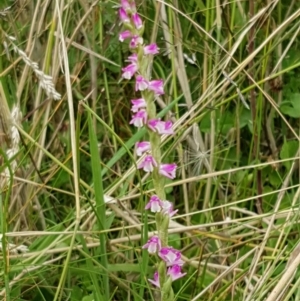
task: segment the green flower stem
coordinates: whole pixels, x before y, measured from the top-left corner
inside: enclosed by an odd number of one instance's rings
[[[174,301],[174,293],[172,287],[172,281],[170,277],[164,282],[164,283],[162,287],[161,294],[161,299],[164,301]]]
[[[164,247],[168,245],[168,235],[169,217],[159,212],[155,215],[156,223],[159,238],[160,238],[162,246]]]
[[[151,149],[153,158],[154,158],[158,165],[154,170],[152,174],[153,183],[157,196],[162,200],[166,199],[165,198],[165,193],[164,188],[165,184],[165,180],[159,173],[159,166],[161,163],[161,157],[160,140],[160,136],[155,133],[149,133],[150,139]]]
[[[157,196],[162,200],[166,199],[164,187],[165,185],[165,178],[159,174],[159,167],[161,163],[161,136],[158,134],[148,129],[149,138],[151,146],[151,150],[153,158],[157,162],[157,166],[152,173],[153,185]],[[158,271],[160,283],[161,291],[161,301],[174,301],[174,295],[172,287],[172,282],[170,278],[171,277],[167,278],[167,268],[166,263],[162,260],[160,260],[158,266]],[[168,246],[168,238],[169,216],[158,212],[155,217],[156,221],[156,225],[158,236],[160,239],[162,247]],[[148,119],[153,119],[157,118],[156,109],[154,102],[154,93],[151,91],[143,91],[141,96],[145,99],[147,106],[147,113]],[[140,73],[146,80],[150,80],[149,76],[147,76],[148,65],[150,64],[150,60],[142,58],[141,54],[143,50],[140,48],[138,52],[139,53],[138,57],[139,65],[141,66]]]

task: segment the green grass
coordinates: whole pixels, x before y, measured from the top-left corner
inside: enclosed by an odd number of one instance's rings
[[[84,301],[97,300],[157,300],[155,290],[148,282],[155,270],[155,259],[140,248],[155,229],[154,215],[144,212],[145,203],[154,190],[150,176],[136,170],[136,158],[132,147],[145,133],[130,126],[130,99],[136,97],[133,81],[120,81],[121,70],[129,53],[127,44],[118,42],[119,22],[114,1],[35,1],[0,2],[1,47],[0,66],[0,218],[1,234],[0,267],[0,300]],[[169,240],[171,245],[182,251],[187,276],[173,283],[176,300],[245,301],[300,300],[299,281],[299,177],[300,59],[299,52],[300,4],[296,1],[266,1],[159,0],[155,1],[137,1],[138,10],[145,22],[144,41],[158,43],[160,51],[153,64],[153,78],[164,78],[165,94],[155,102],[161,118],[173,118],[176,135],[163,139],[161,148],[165,163],[176,161],[179,166],[176,180],[166,184],[167,199],[173,202],[179,211],[170,223]],[[14,105],[19,105],[23,118],[17,126],[21,137],[16,155],[12,158],[6,155],[12,145],[10,112]],[[61,95],[61,100],[51,100],[38,83],[42,80],[31,63],[36,61],[44,74],[51,75],[55,88]],[[24,51],[30,60],[27,64],[19,51]],[[11,167],[14,158],[18,164],[15,173]],[[23,253],[19,246],[25,246],[29,249]],[[108,197],[116,201],[107,205]],[[9,174],[10,180],[5,180],[4,173]]]

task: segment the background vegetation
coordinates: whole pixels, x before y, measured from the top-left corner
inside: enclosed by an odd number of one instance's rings
[[[153,187],[147,176],[136,171],[133,146],[142,134],[128,124],[131,118],[130,101],[135,95],[132,82],[120,81],[121,67],[129,53],[127,45],[118,42],[119,22],[114,1],[59,0],[5,1],[1,2],[0,98],[1,208],[0,300],[106,300],[155,300],[155,293],[147,278],[152,278],[154,261],[141,248],[154,224],[153,215],[145,215],[144,207]],[[169,200],[174,202],[179,214],[174,217],[170,226],[170,242],[183,252],[187,276],[173,283],[178,300],[300,300],[299,281],[299,169],[300,65],[299,45],[300,3],[295,0],[254,1],[194,0],[137,1],[138,9],[146,23],[145,41],[157,42],[162,51],[153,64],[153,77],[165,79],[166,94],[157,100],[157,107],[175,121],[176,136],[161,143],[166,161],[179,163],[177,180],[166,185]],[[16,156],[8,158],[10,122],[9,112],[17,103],[23,116],[17,125],[21,138]],[[51,100],[51,80],[61,96],[60,100]],[[18,164],[12,180],[14,158]],[[109,197],[114,199],[113,203],[105,204]],[[43,74],[52,75],[52,80],[45,78]],[[6,170],[12,181],[4,177]]]

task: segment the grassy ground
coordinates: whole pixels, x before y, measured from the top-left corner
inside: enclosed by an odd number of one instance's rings
[[[155,291],[147,280],[154,272],[154,260],[140,249],[146,240],[146,233],[154,230],[154,216],[145,214],[144,205],[152,190],[151,178],[136,170],[133,146],[143,133],[130,126],[130,99],[135,97],[133,81],[120,81],[121,69],[128,54],[128,46],[118,42],[119,22],[114,1],[21,0],[13,2],[0,2],[1,45],[0,68],[0,137],[1,206],[0,300],[84,300],[155,300]],[[299,54],[300,4],[294,0],[254,1],[187,0],[149,1],[137,1],[139,12],[146,23],[144,38],[149,42],[157,42],[161,50],[153,65],[154,77],[164,79],[166,92],[157,102],[157,109],[174,120],[176,135],[163,141],[164,161],[178,162],[179,170],[176,180],[166,184],[167,195],[179,211],[170,224],[169,239],[171,244],[182,251],[187,275],[173,284],[177,300],[214,300],[275,301],[300,300],[299,281],[299,176],[300,58]],[[10,114],[16,104],[22,113],[21,117]],[[104,203],[111,198],[115,199],[113,203]]]

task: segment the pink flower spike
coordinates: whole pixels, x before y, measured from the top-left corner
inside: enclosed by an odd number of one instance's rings
[[[130,38],[132,37],[132,33],[128,30],[126,30],[122,32],[119,34],[119,41],[122,42],[126,39]]]
[[[162,208],[163,202],[155,195],[153,195],[150,199],[148,203],[146,204],[145,209],[150,209],[150,211],[154,213],[159,212],[163,209]]]
[[[129,1],[127,0],[121,0],[121,7],[126,11],[130,10],[131,7]]]
[[[149,82],[149,87],[148,85],[149,90],[153,91],[156,95],[162,95],[164,94],[163,85],[163,80],[154,80]]]
[[[146,172],[152,172],[155,166],[156,168],[157,166],[157,164],[155,160],[151,155],[147,155],[143,160],[142,162],[138,164],[137,168],[139,169],[143,169]]]
[[[161,248],[161,242],[158,236],[152,236],[148,241],[142,248],[144,249],[148,249],[148,251],[150,254],[154,254],[160,250]]]
[[[148,81],[145,79],[140,75],[139,74],[136,78],[135,90],[138,91],[143,91],[148,88]]]
[[[161,259],[165,261],[168,267],[170,266],[177,265],[181,266],[185,263],[181,260],[181,252],[177,250],[172,247],[162,247],[158,254]]]
[[[130,19],[127,14],[125,9],[124,8],[120,8],[119,11],[119,16],[122,22],[125,23],[129,23],[130,21]]]
[[[127,61],[131,62],[132,63],[137,63],[138,57],[136,53],[134,53],[130,56],[129,56]]]
[[[159,48],[158,48],[156,43],[152,43],[152,44],[144,46],[144,54],[146,55],[150,54],[154,55],[159,53]]]
[[[145,125],[147,121],[147,112],[145,110],[141,110],[139,111],[135,114],[133,116],[131,122],[130,120],[130,124],[132,124],[137,127],[141,127]]]
[[[121,7],[127,11],[127,12],[134,13],[136,12],[136,7],[135,2],[134,0],[130,1],[126,0],[121,0]]]
[[[172,265],[174,266],[169,267],[167,273],[167,275],[171,277],[172,281],[174,281],[185,276],[187,274],[185,273],[181,273],[181,266],[177,265]]]
[[[134,13],[132,16],[132,20],[137,30],[141,29],[143,25],[142,21],[140,17],[137,13]]]
[[[137,72],[138,68],[137,64],[135,63],[133,63],[123,68],[122,69],[122,76],[124,79],[128,79],[128,80],[132,78],[133,75]]]
[[[134,112],[138,112],[140,108],[145,108],[147,107],[146,102],[144,98],[141,98],[137,99],[133,99],[131,100],[132,106],[131,111]]]
[[[134,0],[133,0],[130,2],[131,12],[132,13],[136,13],[136,5]]]
[[[167,121],[165,122],[158,119],[151,119],[153,120],[149,120],[148,125],[151,130],[160,134],[173,135],[174,133],[173,128],[172,130],[172,125],[173,125],[171,121]]]
[[[179,210],[173,210],[173,203],[169,202],[171,201],[164,200],[163,202],[162,200],[162,206],[161,204],[162,209],[162,213],[166,214],[164,215],[169,215],[170,218],[175,215],[178,211]]]
[[[147,280],[155,286],[158,287],[160,287],[159,276],[158,272],[156,271],[154,274],[153,280],[151,279],[149,279]]]
[[[160,121],[160,119],[152,119],[148,121],[148,127],[154,132],[156,132],[156,128],[158,124]]]
[[[170,164],[161,164],[159,169],[159,173],[164,176],[168,178],[173,179],[176,177],[176,171],[177,165],[174,163]]]
[[[137,156],[142,156],[144,152],[145,152],[151,149],[151,147],[150,142],[146,141],[141,141],[143,142],[137,142],[136,145],[136,152]]]
[[[133,36],[129,44],[129,46],[132,50],[133,49],[137,48],[140,43],[140,45],[143,44],[143,38],[137,35],[136,35],[134,36]]]

